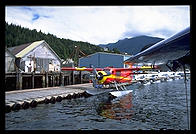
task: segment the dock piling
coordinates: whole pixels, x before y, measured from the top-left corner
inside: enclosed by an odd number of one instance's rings
[[[16,81],[16,89],[21,90],[22,88],[22,74],[19,72],[18,71],[16,78],[17,76]]]
[[[46,79],[46,75],[43,75],[42,78],[42,86],[43,88],[46,87],[46,82],[45,84]]]
[[[36,84],[34,83],[35,75],[33,71],[32,74],[32,88],[36,87],[34,85]]]
[[[45,87],[48,87],[48,72],[46,72],[45,75]]]

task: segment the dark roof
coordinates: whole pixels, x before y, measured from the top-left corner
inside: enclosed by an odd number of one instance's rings
[[[14,55],[18,54],[18,53],[33,43],[26,43],[28,44],[24,44],[17,46],[13,47],[9,47],[8,50]]]

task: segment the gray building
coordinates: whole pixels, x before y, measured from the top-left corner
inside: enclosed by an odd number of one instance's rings
[[[93,54],[92,54],[85,57],[80,58],[79,61],[79,67],[90,67],[91,63],[94,67],[99,68],[110,67],[110,66],[118,68],[126,68],[126,64],[125,66],[124,61],[130,57],[132,56],[128,55],[117,54],[102,52],[98,52]]]

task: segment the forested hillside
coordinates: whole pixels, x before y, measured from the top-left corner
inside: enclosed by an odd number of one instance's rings
[[[41,40],[45,40],[50,46],[59,56],[59,57],[63,59],[72,58],[70,57],[73,52],[74,52],[75,48],[75,46],[78,46],[82,52],[86,54],[87,55],[97,52],[100,52],[104,50],[100,47],[86,42],[76,41],[75,41],[68,39],[62,39],[58,38],[54,35],[50,34],[45,34],[40,31],[38,32],[35,30],[31,30],[27,28],[23,28],[23,27],[5,23],[5,42],[7,47],[11,47],[16,46],[23,44]]]

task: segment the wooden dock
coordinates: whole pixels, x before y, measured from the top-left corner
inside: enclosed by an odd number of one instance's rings
[[[94,89],[92,85],[92,83],[87,83],[85,84],[81,84],[65,86],[57,87],[40,88],[34,89],[21,90],[11,91],[5,92],[5,106],[6,112],[15,111],[19,110],[20,109],[26,109],[30,107],[36,107],[38,103],[39,104],[47,103],[45,104],[59,102],[63,100],[64,99],[69,99],[83,97],[85,97],[92,96],[85,91],[88,90],[92,90]]]
[[[40,73],[28,72],[23,73],[19,72],[10,72],[5,74],[5,83],[6,91],[18,90],[25,89],[43,88],[59,86],[62,86],[75,84],[79,84],[83,83],[81,72],[79,74],[75,74],[73,70],[72,72],[44,72]]]

